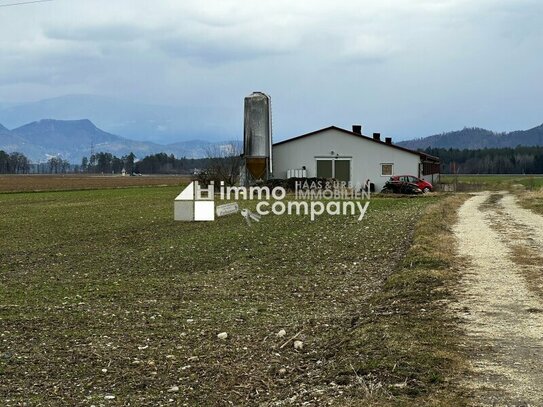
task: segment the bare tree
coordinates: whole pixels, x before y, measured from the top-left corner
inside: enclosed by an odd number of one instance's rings
[[[200,183],[205,184],[209,184],[212,180],[217,184],[222,181],[227,185],[234,185],[239,181],[240,171],[242,160],[241,154],[243,150],[241,142],[235,141],[222,144],[214,144],[209,147],[206,152],[207,160],[207,165],[205,169],[199,173],[197,178]]]
[[[49,169],[49,173],[54,174],[62,173],[66,173],[70,165],[68,161],[61,158],[63,157],[60,156],[54,156],[49,158],[48,163]]]
[[[12,170],[11,172],[15,174],[28,173],[30,166],[30,162],[27,157],[23,154],[18,152],[14,152],[9,155],[9,163]]]

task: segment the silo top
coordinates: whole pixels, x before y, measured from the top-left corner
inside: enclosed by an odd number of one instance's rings
[[[247,97],[252,97],[263,96],[267,98],[268,99],[270,99],[269,95],[266,94],[266,93],[259,91],[255,91],[250,95]]]

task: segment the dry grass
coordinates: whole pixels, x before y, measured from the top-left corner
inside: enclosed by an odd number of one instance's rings
[[[524,191],[517,194],[519,202],[522,206],[535,212],[543,215],[543,188],[535,191]]]
[[[526,281],[530,290],[543,298],[543,258],[538,250],[532,247],[525,245],[514,245],[512,248],[511,260],[520,266],[520,270]]]
[[[493,190],[497,191],[502,190],[512,190],[520,188],[530,190],[537,190],[543,187],[543,176],[527,174],[528,175],[499,175],[495,174],[481,175],[456,175],[441,175],[441,183],[446,184],[457,184],[457,191],[478,191]]]

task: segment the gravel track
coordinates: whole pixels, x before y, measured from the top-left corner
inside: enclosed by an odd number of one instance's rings
[[[459,209],[459,220],[453,229],[458,241],[459,255],[466,260],[463,280],[459,292],[459,302],[456,311],[463,321],[467,336],[465,346],[470,354],[473,374],[466,378],[464,384],[474,392],[473,405],[512,406],[543,406],[543,304],[540,296],[530,290],[522,272],[522,265],[516,263],[512,250],[513,245],[525,244],[525,239],[514,239],[508,230],[523,233],[538,244],[543,244],[543,218],[518,206],[513,196],[507,193],[495,195],[485,192],[472,197]]]

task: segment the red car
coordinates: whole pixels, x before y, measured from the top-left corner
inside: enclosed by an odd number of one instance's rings
[[[430,192],[433,190],[432,184],[424,180],[411,175],[398,175],[390,178],[390,182],[397,183],[408,183],[416,185],[421,190],[425,193]]]

